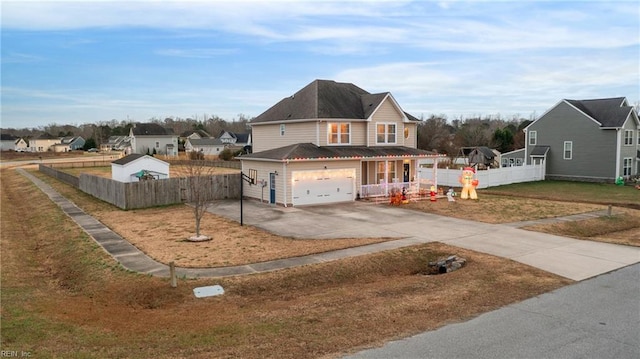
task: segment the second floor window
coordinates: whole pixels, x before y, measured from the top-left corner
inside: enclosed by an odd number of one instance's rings
[[[563,158],[566,160],[571,160],[572,158],[572,141],[565,141],[564,144],[564,153]]]
[[[376,142],[379,144],[396,144],[396,124],[377,124],[376,129]]]
[[[633,140],[633,135],[634,131],[632,130],[625,130],[624,135],[624,145],[627,146],[633,145],[634,141]]]
[[[328,140],[329,144],[350,144],[350,123],[328,123]]]
[[[536,145],[537,143],[537,131],[529,131],[529,145]]]

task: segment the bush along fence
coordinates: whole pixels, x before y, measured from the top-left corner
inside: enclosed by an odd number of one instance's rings
[[[183,203],[187,202],[189,198],[193,198],[191,193],[190,178],[184,177],[126,183],[103,177],[86,174],[81,174],[79,178],[44,165],[40,165],[39,170],[48,175],[78,188],[82,191],[99,199],[114,205],[122,209],[128,210]],[[240,173],[236,174],[227,174],[204,176],[206,185],[202,186],[199,190],[206,200],[240,199]]]

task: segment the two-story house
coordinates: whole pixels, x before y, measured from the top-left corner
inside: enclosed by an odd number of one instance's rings
[[[51,151],[53,146],[60,143],[60,138],[52,135],[48,133],[44,133],[37,138],[29,140],[29,152],[46,152]]]
[[[254,153],[240,157],[243,172],[255,181],[255,185],[247,185],[244,192],[246,196],[284,205],[308,205],[352,201],[364,194],[369,186],[408,186],[418,181],[418,160],[432,156],[431,152],[417,149],[417,118],[405,113],[389,92],[372,94],[350,83],[342,83],[326,80],[316,80],[291,96],[283,99],[251,121]]]
[[[136,123],[131,127],[129,135],[132,153],[141,154],[157,154],[169,156],[177,156],[178,150],[178,136],[174,134],[172,130],[163,127],[154,123]]]
[[[247,146],[251,146],[252,139],[251,138],[251,133],[238,133],[227,131],[222,131],[219,137],[220,141],[221,141],[234,147],[239,147],[241,148]]]
[[[526,135],[525,160],[527,164],[544,162],[546,166],[546,179],[559,179],[589,181],[613,181],[619,177],[629,177],[640,173],[640,124],[638,115],[632,106],[628,105],[625,97],[603,99],[581,100],[562,100],[524,129]]]
[[[55,152],[67,152],[82,149],[84,146],[86,141],[80,136],[70,136],[66,137],[60,138],[60,142],[52,146],[52,150]]]

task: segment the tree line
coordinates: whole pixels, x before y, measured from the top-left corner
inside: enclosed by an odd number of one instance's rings
[[[459,155],[461,147],[468,147],[485,146],[496,149],[502,153],[525,147],[523,128],[532,122],[534,117],[527,119],[516,116],[509,118],[503,118],[499,115],[487,116],[459,117],[449,120],[445,115],[432,115],[427,118],[422,117],[417,127],[417,147],[421,149],[443,153],[453,156]],[[92,124],[84,124],[80,126],[52,124],[40,128],[2,129],[2,133],[9,134],[17,137],[36,138],[45,133],[58,137],[75,136],[81,136],[88,141],[92,139],[96,147],[101,143],[107,143],[109,136],[128,136],[134,121],[117,120],[113,119]],[[231,120],[225,120],[217,115],[205,115],[192,118],[168,117],[164,119],[153,118],[147,121],[171,129],[175,134],[179,135],[189,131],[203,130],[214,137],[219,137],[223,131],[242,133],[249,132],[251,118],[242,114]]]

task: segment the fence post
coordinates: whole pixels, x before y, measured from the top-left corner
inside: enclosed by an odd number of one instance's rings
[[[172,288],[176,288],[177,286],[177,281],[175,268],[175,264],[172,260],[169,265],[170,270],[171,286]]]

